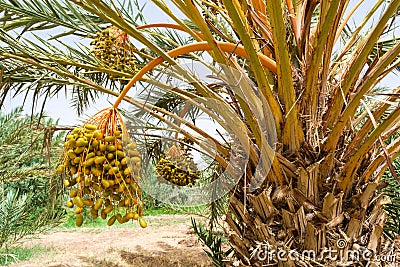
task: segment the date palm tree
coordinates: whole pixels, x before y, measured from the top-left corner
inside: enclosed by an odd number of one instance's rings
[[[0,112],[0,160],[1,164],[0,171],[0,251],[0,259],[8,258],[8,249],[24,238],[44,231],[59,224],[62,218],[63,210],[61,206],[61,183],[51,179],[51,169],[50,165],[54,166],[54,162],[50,162],[48,158],[57,159],[56,153],[60,151],[63,137],[59,134],[52,135],[53,120],[36,114],[32,116],[24,115],[22,108],[18,108],[7,114]],[[43,147],[46,143],[53,146],[53,152]],[[45,131],[46,127],[50,131]]]
[[[234,188],[230,189],[226,220],[230,230],[229,241],[239,262],[247,266],[261,266],[264,262],[257,256],[265,243],[273,250],[315,251],[318,256],[327,248],[362,250],[367,249],[376,254],[387,253],[389,241],[383,232],[387,216],[382,206],[390,201],[381,191],[386,184],[381,178],[387,168],[397,177],[391,163],[400,153],[398,131],[400,114],[399,101],[399,87],[382,92],[375,90],[378,83],[399,66],[400,44],[394,31],[395,21],[399,13],[400,0],[370,1],[363,20],[352,27],[350,22],[363,1],[355,5],[348,0],[317,1],[313,0],[292,1],[256,0],[192,0],[150,1],[175,23],[145,24],[146,15],[138,3],[129,1],[68,0],[0,0],[1,82],[2,95],[32,93],[35,99],[42,95],[46,100],[65,89],[79,112],[105,94],[118,97],[115,108],[122,100],[144,111],[136,115],[150,117],[153,126],[160,122],[174,133],[178,131],[207,154],[212,155],[221,170],[242,171]],[[215,138],[191,120],[195,110],[205,113],[234,138],[224,141]],[[276,261],[278,266],[336,266],[332,259],[325,257],[317,260],[300,258]],[[199,62],[219,77],[211,83],[184,67],[189,62]],[[129,55],[129,60],[119,65],[105,50],[107,40]],[[142,99],[127,95],[128,90],[139,83],[152,86]],[[246,163],[243,168],[231,165],[230,156],[238,151],[245,153]],[[159,77],[161,72],[188,84],[183,87],[170,84]],[[365,266],[365,259],[347,259],[355,266]],[[193,106],[192,113],[181,111],[183,101]],[[88,46],[88,38],[99,48],[97,55]],[[203,142],[205,138],[214,142],[213,151]],[[51,31],[52,38],[42,37],[45,31]],[[161,100],[156,94],[166,93]]]

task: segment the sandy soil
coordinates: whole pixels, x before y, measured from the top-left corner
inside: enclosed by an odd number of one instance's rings
[[[27,241],[23,245],[28,247],[37,245],[48,248],[44,254],[32,259],[8,266],[17,267],[86,267],[90,266],[103,267],[112,267],[135,266],[148,267],[191,266],[198,267],[213,266],[191,229],[190,217],[182,215],[159,215],[154,217],[150,216],[146,217],[148,224],[147,228],[141,229],[136,222],[129,227],[89,228],[73,228],[54,231],[43,234],[36,239]]]

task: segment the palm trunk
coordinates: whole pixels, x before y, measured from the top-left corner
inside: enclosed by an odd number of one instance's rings
[[[336,182],[321,176],[320,163],[315,163],[306,168],[298,167],[296,176],[292,177],[287,185],[279,186],[272,184],[264,185],[266,189],[257,194],[243,191],[245,181],[251,181],[251,175],[242,180],[230,198],[229,211],[226,220],[231,230],[229,239],[236,252],[236,255],[244,265],[253,266],[275,263],[269,266],[311,266],[338,266],[339,260],[351,262],[345,255],[360,255],[359,259],[353,261],[354,266],[366,266],[367,261],[361,257],[366,248],[375,255],[379,255],[383,253],[381,244],[383,229],[387,216],[382,206],[390,201],[385,195],[379,193],[386,183],[373,182],[363,183],[352,191],[347,196],[335,190]],[[263,252],[286,251],[286,255],[281,258],[287,258],[291,250],[309,257],[294,260],[280,261],[272,252],[268,257]],[[330,260],[327,256],[329,251],[335,259]],[[313,256],[310,251],[316,252]]]

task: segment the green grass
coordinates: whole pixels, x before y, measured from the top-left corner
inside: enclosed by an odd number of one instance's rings
[[[5,266],[9,265],[18,261],[22,261],[27,260],[34,257],[37,257],[49,251],[50,249],[45,247],[39,246],[34,246],[31,248],[13,247],[7,250],[3,249],[0,250],[0,266]]]
[[[184,208],[180,207],[160,206],[162,207],[150,208],[144,210],[144,217],[146,220],[146,216],[153,216],[169,214],[190,214],[188,215],[197,214],[201,214],[206,210],[206,206],[192,207],[186,207]],[[99,216],[96,220],[92,218],[89,212],[87,212],[83,214],[84,216],[84,221],[82,227],[94,228],[103,227],[108,227],[107,223],[108,219],[102,220]],[[72,210],[68,210],[67,213],[65,221],[61,226],[63,228],[76,228],[75,221],[76,216]],[[116,222],[112,227],[131,227],[131,224],[126,224],[120,225]],[[123,210],[120,214],[124,214]]]
[[[155,208],[144,210],[144,216],[150,216],[166,214],[185,214],[181,211],[177,210],[167,207],[158,207],[160,208]]]
[[[202,205],[201,206],[187,207],[183,207],[178,206],[176,207],[172,206],[169,208],[175,211],[174,215],[175,214],[180,214],[199,215],[203,215],[209,211],[206,205]]]
[[[166,214],[188,214],[182,210],[178,210],[167,207],[159,207],[157,208],[153,208],[144,210],[144,218],[147,216],[154,216]],[[104,220],[103,220],[99,217],[96,219],[92,219],[92,218],[89,212],[86,212],[86,214],[84,214],[84,221],[82,227],[96,228],[99,227],[108,227],[107,222],[108,219]],[[66,228],[74,228],[76,227],[75,222],[76,215],[74,214],[72,210],[68,210],[65,221],[61,226],[61,227]],[[126,224],[120,225],[116,223],[112,226],[115,227],[124,227],[131,226],[131,224]],[[121,213],[124,214],[124,212]]]

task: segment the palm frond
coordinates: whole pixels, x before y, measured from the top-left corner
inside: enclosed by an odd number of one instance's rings
[[[95,33],[100,30],[99,26],[104,23],[104,21],[76,6],[72,6],[70,1],[46,0],[45,1],[39,0],[28,1],[28,0],[17,1],[7,0],[0,0],[0,22],[2,25],[2,29],[7,31],[18,30],[22,34],[26,32],[47,30],[52,29],[60,30],[64,29],[64,34],[73,35],[86,36]]]

